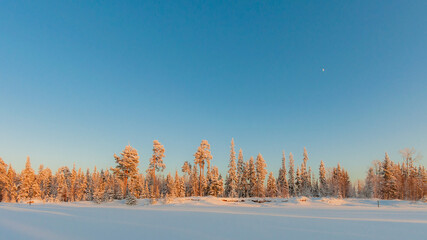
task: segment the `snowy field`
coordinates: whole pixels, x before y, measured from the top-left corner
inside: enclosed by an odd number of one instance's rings
[[[419,239],[427,239],[427,204],[404,201],[380,201],[380,209],[375,200],[348,199],[344,200],[324,199],[310,199],[304,203],[292,198],[287,202],[281,199],[274,199],[270,202],[256,203],[249,199],[244,202],[225,202],[222,198],[188,198],[176,199],[167,205],[160,201],[152,206],[148,202],[140,199],[137,206],[126,206],[122,200],[98,205],[91,202],[65,203],[38,203],[30,206],[23,204],[0,203],[0,240],[25,239],[180,239],[325,239],[402,239],[406,240]]]

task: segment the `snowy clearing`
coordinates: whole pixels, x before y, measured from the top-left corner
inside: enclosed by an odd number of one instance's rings
[[[57,203],[37,203],[30,206],[25,204],[0,203],[0,239],[121,239],[125,238],[152,239],[342,239],[424,239],[427,233],[427,204],[419,202],[413,203],[406,201],[381,201],[378,209],[376,200],[348,199],[308,199],[304,202],[297,199],[265,199],[267,202],[258,203],[259,199],[231,199],[206,197],[200,198],[176,198],[166,205],[162,200],[152,206],[147,200],[138,200],[137,206],[126,206],[122,200],[98,205],[91,202]]]

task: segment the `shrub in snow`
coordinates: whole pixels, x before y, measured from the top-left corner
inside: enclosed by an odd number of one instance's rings
[[[137,204],[137,200],[135,196],[131,193],[129,191],[126,197],[126,204],[129,205],[135,205]]]

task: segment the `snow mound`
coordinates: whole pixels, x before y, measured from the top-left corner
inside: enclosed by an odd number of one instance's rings
[[[327,203],[329,205],[333,205],[337,206],[338,205],[342,205],[348,203],[344,200],[339,198],[322,198],[321,201]]]

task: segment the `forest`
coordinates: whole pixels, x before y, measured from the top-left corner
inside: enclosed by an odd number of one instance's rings
[[[129,145],[118,155],[114,154],[115,166],[108,169],[83,170],[74,166],[71,170],[67,167],[61,167],[54,172],[49,167],[39,166],[37,173],[31,166],[30,158],[28,156],[25,167],[19,174],[14,170],[11,164],[7,165],[0,157],[0,202],[27,202],[37,200],[48,202],[57,202],[92,201],[98,203],[126,199],[127,204],[132,205],[136,203],[136,199],[148,198],[154,200],[161,198],[168,198],[199,196],[209,196],[234,198],[263,197],[279,197],[283,198],[298,197],[373,198],[383,199],[426,200],[427,186],[427,172],[424,166],[417,164],[416,150],[412,149],[401,150],[402,162],[393,162],[386,152],[383,161],[374,161],[367,172],[364,180],[351,181],[347,170],[339,165],[329,168],[321,161],[317,170],[308,166],[309,157],[305,147],[301,164],[296,166],[293,154],[289,153],[288,158],[283,151],[281,167],[275,173],[266,171],[266,163],[261,153],[245,162],[241,148],[236,154],[233,138],[230,145],[230,155],[228,169],[225,178],[220,174],[218,168],[210,163],[213,159],[208,141],[203,139],[194,156],[194,162],[184,162],[180,172],[170,173],[163,175],[166,166],[163,160],[165,156],[165,148],[158,140],[153,141],[152,155],[147,169],[143,174],[138,167],[139,159],[138,151]]]

